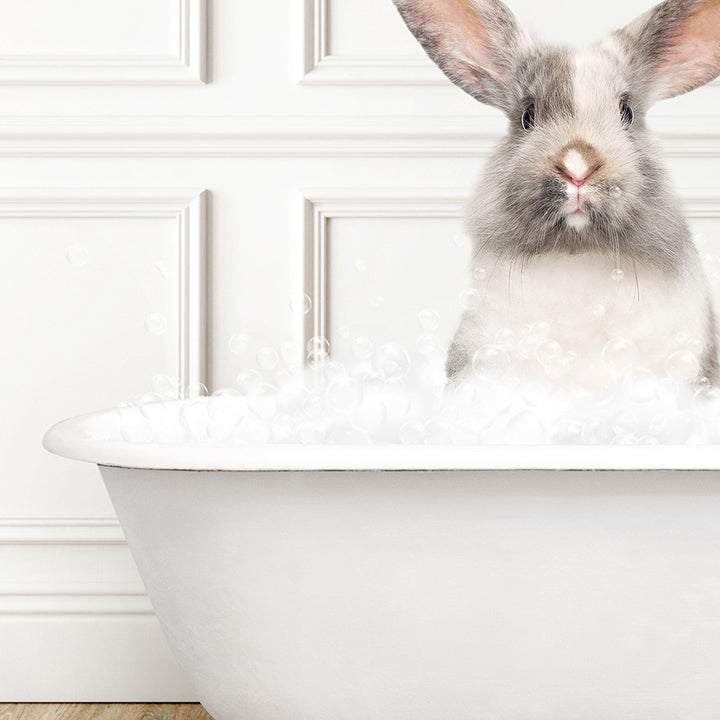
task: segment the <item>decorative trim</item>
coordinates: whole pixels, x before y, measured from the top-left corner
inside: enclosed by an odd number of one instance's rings
[[[206,191],[175,189],[122,190],[96,189],[51,190],[25,188],[0,191],[0,218],[172,218],[177,220],[180,264],[178,293],[179,315],[177,362],[178,375],[182,388],[199,383],[207,384],[207,331],[206,272],[207,239],[206,222]]]
[[[47,117],[6,116],[0,119],[0,157],[294,157],[374,157],[391,158],[414,157],[475,158],[482,162],[505,134],[506,119],[498,112],[479,106],[477,114],[453,117],[433,116],[366,116],[360,117],[338,116],[225,116],[213,117],[181,116]],[[664,155],[669,158],[701,159],[720,158],[720,128],[714,115],[694,118],[692,126],[677,116],[653,116],[649,122],[660,137]]]
[[[206,0],[177,0],[179,17],[178,25],[177,54],[130,55],[66,54],[55,55],[39,53],[16,55],[0,54],[0,85],[20,84],[25,85],[157,85],[196,84],[206,82]]]
[[[449,81],[430,60],[422,56],[388,55],[331,55],[329,51],[329,0],[305,0],[305,73],[300,82],[306,85],[449,85]]]
[[[79,545],[83,546],[126,545],[125,538],[117,518],[90,518],[0,518],[0,545],[19,545],[23,546],[34,545]]]
[[[132,592],[118,586],[109,585],[105,586],[91,583],[74,583],[65,587],[53,587],[42,584],[14,587],[10,586],[0,587],[0,618],[20,616],[94,616],[101,615],[124,616],[154,616],[154,611],[147,595],[143,592]]]
[[[329,295],[329,221],[334,218],[460,218],[468,190],[438,188],[400,191],[396,189],[317,189],[304,191],[305,214],[304,261],[303,273],[306,293],[311,299],[313,312],[306,317],[304,328],[304,347],[312,337],[328,337],[331,302]]]

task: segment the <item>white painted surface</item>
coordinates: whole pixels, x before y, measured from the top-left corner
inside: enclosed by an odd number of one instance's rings
[[[451,717],[460,720],[529,717],[548,720],[565,717],[603,718],[674,717],[713,720],[720,702],[719,671],[720,493],[715,474],[504,472],[200,473],[105,468],[101,470],[168,638],[196,693],[217,720],[250,717],[259,720],[348,720]]]
[[[43,431],[55,420],[113,404],[150,388],[152,375],[180,363],[179,326],[184,296],[187,321],[199,333],[199,284],[182,285],[177,252],[182,238],[193,238],[189,248],[208,247],[208,381],[215,387],[230,384],[259,347],[301,337],[303,329],[288,309],[288,296],[305,286],[305,266],[323,260],[307,256],[318,226],[307,222],[308,202],[329,218],[326,242],[339,248],[329,262],[331,308],[352,309],[363,333],[383,332],[371,307],[355,303],[357,258],[366,232],[374,233],[363,259],[380,269],[376,278],[392,323],[401,323],[431,300],[447,313],[443,332],[450,333],[452,304],[465,260],[452,238],[459,232],[461,205],[505,120],[449,84],[424,56],[386,0],[369,0],[361,12],[351,0],[278,0],[272,3],[184,0],[20,3],[0,0],[0,82],[4,90],[0,121],[0,238],[3,248],[0,370],[5,398],[0,443],[4,471],[0,480],[0,608],[0,696],[7,700],[181,700],[193,697],[169,656],[153,617],[135,615],[125,593],[141,592],[124,545],[107,545],[108,533],[119,533],[94,467],[47,455],[39,446]],[[675,180],[688,200],[693,226],[707,235],[710,251],[720,251],[719,90],[717,84],[657,106],[651,120],[661,134]],[[651,3],[640,0],[582,5],[564,0],[518,0],[511,4],[537,33],[551,39],[589,40],[597,31],[624,23]],[[172,321],[160,337],[146,334],[142,320],[159,305]],[[408,266],[407,278],[394,287],[382,260],[402,252]],[[250,358],[231,354],[227,343],[239,331],[253,338]],[[89,262],[71,266],[64,253],[74,243],[87,247]],[[699,534],[682,545],[689,557],[709,552]],[[170,264],[166,280],[154,266],[159,253]],[[442,260],[443,273],[431,290],[426,279]],[[206,226],[198,197],[209,189]],[[50,198],[56,213],[37,214]],[[201,348],[189,364],[201,368]],[[417,236],[420,252],[406,253]],[[688,523],[698,508],[688,505]]]

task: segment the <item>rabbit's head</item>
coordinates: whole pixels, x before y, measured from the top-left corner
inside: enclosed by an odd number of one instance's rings
[[[655,101],[692,90],[720,74],[720,0],[667,0],[585,51],[540,44],[521,28],[510,10],[498,0],[394,0],[405,21],[427,52],[451,80],[475,98],[503,110],[509,120],[509,133],[492,158],[469,217],[477,239],[513,256],[533,255],[553,250],[607,249],[669,268],[681,264],[682,244],[688,238],[684,222],[667,185],[659,156],[645,122],[646,111]]]

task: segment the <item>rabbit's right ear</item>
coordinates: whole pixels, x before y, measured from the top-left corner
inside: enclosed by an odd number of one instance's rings
[[[508,111],[513,106],[511,89],[514,66],[519,53],[530,45],[530,38],[519,26],[512,12],[498,0],[393,0],[404,20],[430,57],[453,82],[478,100]]]

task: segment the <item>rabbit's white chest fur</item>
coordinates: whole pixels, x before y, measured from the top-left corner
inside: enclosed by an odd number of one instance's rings
[[[613,338],[624,338],[635,344],[639,351],[642,365],[658,373],[663,373],[668,355],[682,345],[697,339],[703,345],[707,330],[706,299],[701,285],[690,278],[670,278],[658,270],[633,265],[625,260],[619,267],[614,259],[598,254],[567,255],[553,253],[533,258],[524,268],[487,257],[478,263],[486,268],[485,277],[475,283],[482,299],[477,310],[466,314],[460,334],[473,347],[494,342],[502,330],[512,330],[516,338],[527,332],[527,326],[542,321],[550,326],[549,337],[560,345],[564,353],[575,353],[578,359],[599,359],[606,343]],[[622,280],[612,277],[617,267],[622,270]]]

